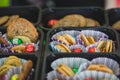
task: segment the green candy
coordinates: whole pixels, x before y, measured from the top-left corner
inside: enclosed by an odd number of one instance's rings
[[[18,38],[14,38],[9,41],[13,44],[22,44],[24,42],[20,39]]]
[[[73,71],[75,74],[78,72],[78,68],[74,68]]]
[[[10,77],[12,78],[9,80],[19,80],[19,78],[17,74],[14,75]]]

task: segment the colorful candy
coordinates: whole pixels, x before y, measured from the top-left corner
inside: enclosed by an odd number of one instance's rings
[[[74,68],[73,71],[75,74],[78,72],[78,68]]]
[[[54,19],[52,19],[48,21],[48,26],[52,27],[53,25],[57,23],[58,20]]]
[[[95,52],[95,49],[96,48],[92,47],[88,49],[88,52]]]
[[[35,48],[34,48],[33,44],[28,44],[25,48],[25,52],[29,52],[27,53],[33,52]]]
[[[13,44],[22,44],[24,42],[20,39],[18,38],[14,38],[9,41]]]
[[[17,74],[14,75],[10,77],[12,78],[9,80],[19,80],[19,78]]]
[[[78,53],[83,51],[79,48],[75,48],[74,50],[73,48],[73,52]]]

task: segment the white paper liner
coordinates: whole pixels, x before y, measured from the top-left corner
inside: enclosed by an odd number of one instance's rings
[[[111,69],[115,75],[120,75],[120,66],[115,60],[108,58],[104,57],[100,57],[98,58],[94,58],[91,62],[83,63],[80,67],[78,71],[78,74],[83,71],[85,71],[90,64],[101,64],[105,65]]]
[[[69,47],[72,52],[74,50],[72,49],[79,48],[83,51],[81,52],[87,52],[86,48],[82,45],[78,44],[74,45],[72,45]]]
[[[85,80],[87,78],[92,78],[92,80],[105,80],[103,79],[112,80],[119,80],[116,76],[111,74],[102,72],[94,71],[84,71],[80,73],[76,75],[75,74],[74,80]]]
[[[84,43],[81,38],[81,34],[84,34],[86,36],[92,36],[96,42],[97,42],[104,39],[108,39],[108,35],[107,35],[104,33],[99,31],[91,30],[82,30],[78,36],[77,37],[77,43],[80,44],[84,45]]]
[[[88,59],[74,57],[71,57],[67,58],[60,58],[56,60],[51,63],[51,67],[55,70],[60,64],[64,64],[68,66],[73,69],[74,68],[79,68],[81,65],[82,64],[90,61],[86,60]]]
[[[67,30],[65,31],[61,31],[53,35],[51,39],[54,41],[57,41],[63,43],[67,45],[67,44],[57,39],[56,40],[56,36],[60,35],[67,34],[71,35],[75,40],[76,42],[76,37],[79,35],[80,31],[71,30]]]

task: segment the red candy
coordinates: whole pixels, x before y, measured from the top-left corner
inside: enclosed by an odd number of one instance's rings
[[[84,80],[92,80],[92,78],[87,78]]]
[[[82,50],[80,48],[77,48],[73,49],[73,52],[80,53],[78,52],[82,52]]]
[[[88,52],[95,52],[95,49],[96,48],[92,47],[88,49]]]
[[[28,52],[29,53],[34,51],[34,46],[32,44],[28,44],[25,48],[25,52]]]
[[[52,26],[58,22],[58,20],[54,19],[52,19],[48,21],[48,26],[52,27]]]

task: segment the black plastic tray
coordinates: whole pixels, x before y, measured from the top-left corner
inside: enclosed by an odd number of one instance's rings
[[[10,16],[13,15],[17,15],[15,14],[19,15],[19,16],[27,19],[35,25],[37,25],[39,23],[40,19],[40,9],[34,6],[23,6],[25,7],[19,6],[15,6],[17,7],[1,7],[0,10],[0,16],[5,16],[6,15]]]
[[[108,19],[109,27],[112,27],[113,24],[119,20],[120,20],[120,8],[114,8],[106,10],[108,17],[107,15]],[[119,32],[120,34],[120,30],[116,30]]]
[[[106,25],[107,23],[106,15],[105,14],[104,10],[98,7],[79,7],[75,8],[74,6],[74,8],[71,7],[67,8],[47,8],[42,11],[41,19],[40,24],[43,24],[39,27],[45,30],[50,30],[51,28],[47,26],[49,20],[54,19],[58,19],[62,18],[66,15],[71,14],[80,14],[86,17],[88,17],[96,20],[102,25]]]
[[[52,52],[49,47],[49,43],[51,42],[51,37],[56,33],[61,31],[70,30],[75,30],[79,31],[84,30],[93,30],[100,31],[108,35],[110,40],[111,38],[115,43],[115,52],[118,52],[119,50],[119,36],[115,30],[111,28],[105,27],[87,27],[83,28],[77,27],[68,27],[70,28],[66,27],[60,27],[62,28],[58,28],[52,29],[52,30],[48,32],[46,42],[46,46],[45,53],[46,55],[51,54],[56,52]],[[111,53],[113,53],[112,51]]]
[[[72,57],[79,57],[84,58],[90,60],[92,60],[94,58],[101,57],[105,57],[113,59],[119,63],[120,65],[120,60],[119,62],[120,58],[120,55],[116,54],[117,53],[113,54],[109,54],[111,53],[103,54],[105,53],[101,54],[91,54],[87,53],[85,54],[68,54],[70,55],[66,54],[52,54],[48,56],[45,57],[44,62],[43,68],[42,71],[42,75],[41,80],[47,80],[45,79],[47,74],[47,73],[53,70],[51,67],[51,63],[55,60],[59,58]],[[118,76],[119,77],[120,79],[120,76]]]
[[[34,70],[33,77],[32,75],[30,80],[38,80],[39,74],[41,73],[38,73],[39,67],[39,62],[40,60],[34,55],[33,54],[29,55],[25,54],[27,55],[20,54],[16,54],[13,56],[16,56],[20,58],[28,60],[32,60],[33,62],[33,67],[35,71]],[[0,58],[8,57],[12,55],[10,54],[0,54]]]
[[[27,55],[32,54],[33,54],[37,56],[39,59],[41,55],[42,56],[43,55],[42,50],[43,42],[42,44],[43,40],[44,34],[42,30],[40,28],[38,31],[39,36],[38,40],[39,38],[40,42],[38,46],[39,46],[38,51],[33,52],[29,53],[20,53],[23,54],[29,54]],[[2,32],[2,34],[6,33],[6,28],[0,28],[0,32]],[[4,52],[0,53],[1,54],[12,54],[10,55],[16,54],[20,54],[18,53],[9,53],[5,52],[7,53]]]

